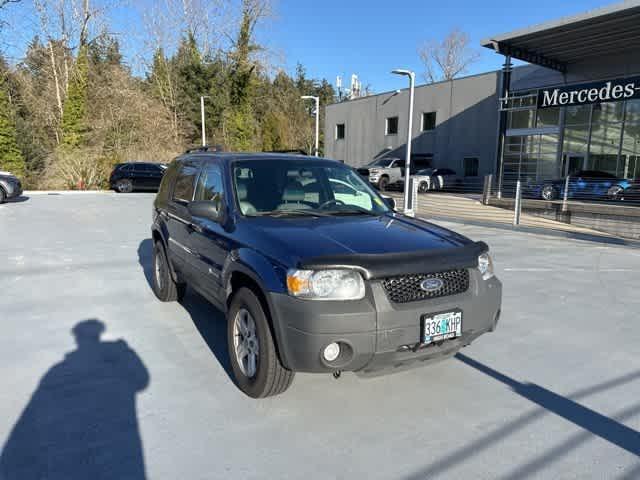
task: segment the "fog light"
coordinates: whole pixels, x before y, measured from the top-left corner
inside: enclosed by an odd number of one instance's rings
[[[335,361],[338,357],[340,353],[340,346],[336,343],[335,342],[326,346],[323,352],[323,355],[325,359],[329,362],[331,362]]]

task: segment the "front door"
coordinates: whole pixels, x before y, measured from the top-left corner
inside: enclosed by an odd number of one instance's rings
[[[193,217],[188,242],[193,252],[195,262],[194,265],[197,277],[197,285],[193,285],[206,296],[224,305],[226,291],[222,282],[222,271],[226,257],[231,248],[231,241],[223,226],[218,222],[206,218]],[[220,164],[206,162],[199,176],[193,201],[206,201],[215,202],[219,207],[219,211],[226,211],[225,202],[229,200],[225,198]]]

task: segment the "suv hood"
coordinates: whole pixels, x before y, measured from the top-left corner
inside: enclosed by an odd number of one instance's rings
[[[469,239],[451,231],[426,222],[394,214],[379,217],[357,216],[322,218],[310,217],[279,219],[265,217],[248,220],[251,224],[252,230],[257,228],[275,251],[271,252],[277,258],[289,257],[289,263],[296,265],[323,257],[396,254],[443,250],[465,246],[472,243]]]

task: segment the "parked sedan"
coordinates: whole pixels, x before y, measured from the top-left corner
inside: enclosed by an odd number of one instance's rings
[[[8,172],[0,172],[0,204],[5,203],[8,199],[15,198],[19,197],[22,193],[22,186],[20,180],[14,175]]]
[[[607,172],[590,170],[583,170],[575,173],[569,177],[568,198],[577,199],[608,199],[615,198],[619,193],[630,185],[630,181],[625,179],[621,179]],[[564,197],[566,178],[549,180],[532,183],[524,187],[523,192],[523,196],[531,198],[537,198],[549,201],[558,199]]]
[[[413,177],[419,182],[418,187],[418,191],[423,193],[429,190],[443,190],[461,186],[461,180],[454,170],[446,168],[429,168],[418,171]]]
[[[115,165],[110,177],[110,188],[120,193],[129,193],[135,190],[150,190],[157,191],[167,166],[164,164],[144,162],[130,162]]]

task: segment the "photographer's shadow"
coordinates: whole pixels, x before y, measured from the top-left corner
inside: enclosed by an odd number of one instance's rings
[[[72,329],[78,348],[66,354],[63,360],[51,368],[43,377],[13,429],[0,454],[0,480],[63,479],[145,479],[145,469],[142,444],[138,426],[135,396],[149,385],[149,374],[143,362],[124,340],[102,341],[100,337],[106,327],[99,320],[89,319],[79,323]]]

